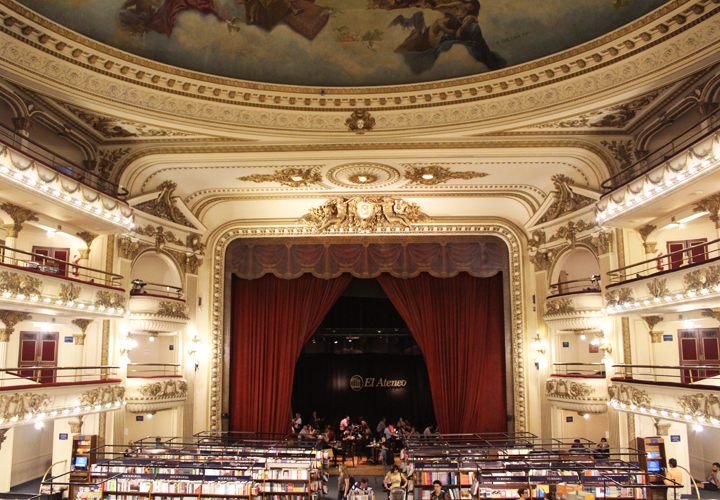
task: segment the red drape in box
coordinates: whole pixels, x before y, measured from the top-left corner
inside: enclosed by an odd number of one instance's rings
[[[506,418],[505,357],[502,272],[490,278],[476,278],[464,272],[450,278],[440,279],[424,273],[412,278],[404,279],[382,274],[377,279],[413,334],[426,360],[438,428],[445,433],[506,431]]]
[[[230,402],[231,408],[230,429],[234,431],[289,432],[291,417],[291,399],[295,366],[303,345],[307,342],[353,277],[349,273],[333,279],[322,279],[306,274],[292,280],[281,279],[269,274],[258,279],[248,280],[233,277],[233,292]]]

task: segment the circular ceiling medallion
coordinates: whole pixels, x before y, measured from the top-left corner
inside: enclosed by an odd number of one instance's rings
[[[329,170],[326,175],[327,179],[332,183],[339,186],[356,189],[378,188],[392,184],[400,180],[400,175],[399,171],[392,167],[386,165],[374,163],[350,163],[336,166]]]

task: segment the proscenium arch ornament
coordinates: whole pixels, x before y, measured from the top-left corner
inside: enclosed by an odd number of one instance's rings
[[[225,227],[218,230],[208,238],[212,250],[212,289],[213,295],[209,321],[209,342],[211,346],[209,386],[208,426],[211,431],[222,431],[222,417],[225,393],[223,384],[226,377],[224,347],[229,336],[229,322],[226,316],[225,303],[229,292],[227,279],[230,273],[225,264],[228,247],[239,238],[250,244],[279,244],[287,246],[306,244],[318,244],[328,247],[334,244],[356,244],[391,243],[410,244],[414,242],[439,244],[479,242],[488,238],[500,240],[507,252],[504,282],[506,341],[510,341],[512,349],[508,356],[507,365],[512,367],[512,382],[507,381],[508,401],[512,401],[514,431],[519,432],[528,430],[525,337],[523,270],[521,231],[510,223],[499,221],[490,221],[481,223],[458,225],[433,224],[415,228],[407,234],[317,235],[291,228],[277,227]],[[428,271],[422,268],[419,272]]]

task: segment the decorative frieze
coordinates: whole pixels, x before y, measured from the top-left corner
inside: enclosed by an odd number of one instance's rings
[[[415,224],[422,222],[429,222],[428,216],[422,212],[417,204],[407,202],[401,199],[390,197],[362,197],[348,198],[341,197],[330,199],[318,208],[314,208],[307,214],[300,218],[298,222],[312,227],[317,232],[344,231],[361,233],[382,230],[400,230],[411,227]]]
[[[714,393],[701,393],[694,395],[677,396],[678,405],[682,408],[685,413],[694,417],[701,417],[708,421],[720,419],[720,398]]]
[[[149,399],[171,399],[185,397],[187,396],[188,386],[187,381],[180,379],[171,379],[143,385],[137,389],[139,393]]]
[[[182,319],[189,319],[187,312],[187,307],[184,303],[173,301],[162,301],[158,303],[157,315],[163,316]]]
[[[539,219],[538,224],[540,224],[554,220],[564,215],[575,211],[595,203],[595,200],[588,197],[576,194],[571,190],[570,186],[574,185],[574,180],[567,176],[562,174],[557,174],[552,177],[552,181],[555,189],[554,193],[556,199],[550,206],[543,216]]]
[[[587,383],[569,380],[553,378],[551,378],[546,381],[546,395],[549,397],[553,397],[571,399],[581,399],[589,396],[596,390]]]
[[[683,277],[683,282],[686,291],[692,291],[699,292],[704,289],[710,289],[720,285],[720,266],[711,266],[686,273]]]
[[[46,394],[20,393],[4,394],[0,395],[0,424],[10,422],[16,422],[20,420],[32,418],[38,413],[47,408],[52,404],[53,398]]]
[[[607,306],[620,306],[629,303],[633,303],[635,300],[634,295],[632,289],[628,288],[619,288],[605,293],[605,300]]]
[[[442,184],[450,180],[459,179],[466,180],[485,177],[490,174],[472,171],[456,172],[452,172],[449,168],[435,165],[430,166],[416,167],[410,167],[405,170],[405,177],[411,184],[432,185]]]
[[[61,283],[59,289],[58,295],[61,300],[66,303],[72,303],[79,298],[82,291],[81,287],[72,283]]]
[[[103,407],[107,405],[114,405],[119,402],[123,401],[125,393],[125,387],[117,385],[119,386],[106,386],[98,387],[82,393],[79,398],[80,405],[84,407],[97,408],[98,406]]]
[[[94,307],[103,312],[106,309],[116,309],[125,307],[126,298],[125,295],[116,292],[104,291],[98,291],[95,296]]]
[[[646,283],[647,290],[651,297],[661,299],[670,294],[669,290],[667,286],[667,278],[661,279],[655,278],[652,282]]]
[[[0,295],[5,298],[22,296],[25,297],[40,296],[43,288],[43,281],[37,277],[10,271],[2,271],[0,274]]]
[[[635,388],[635,387],[624,385],[612,385],[608,387],[609,396],[614,399],[623,404],[630,405],[634,405],[638,407],[646,406],[650,406],[652,403],[647,391]]]
[[[274,172],[273,174],[255,174],[236,178],[241,181],[249,181],[258,183],[265,182],[275,182],[285,186],[294,187],[304,187],[314,185],[319,185],[322,181],[322,177],[320,173],[311,168],[285,168]]]
[[[564,298],[560,299],[550,299],[546,301],[545,306],[545,315],[561,315],[570,314],[575,312],[575,306],[573,300],[570,298]]]

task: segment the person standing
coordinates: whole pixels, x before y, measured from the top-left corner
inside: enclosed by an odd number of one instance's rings
[[[302,421],[300,413],[296,413],[292,423],[294,434],[299,434],[302,429]]]
[[[386,417],[382,417],[382,418],[376,428],[376,434],[378,438],[382,438],[386,425]]]
[[[430,500],[450,500],[447,494],[442,488],[442,482],[436,479],[433,483],[433,492],[431,495]]]
[[[341,420],[340,425],[340,431],[342,432],[350,425],[349,416],[346,416],[345,418]]]
[[[395,488],[405,488],[408,481],[406,476],[400,472],[398,465],[392,465],[390,471],[386,475],[384,481],[389,491]]]
[[[676,458],[671,458],[668,460],[669,468],[665,475],[667,477],[663,481],[665,485],[671,486],[675,486],[673,498],[677,498],[677,487],[683,485],[683,479],[684,479],[682,471],[678,467]]]
[[[338,477],[338,491],[337,500],[341,500],[346,499],[351,488],[350,479],[350,475],[346,466],[344,464],[339,466],[339,470],[340,474]]]

